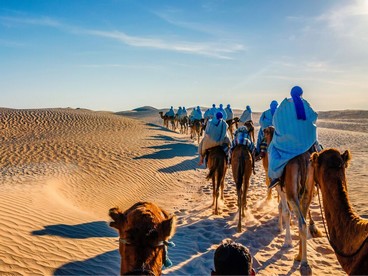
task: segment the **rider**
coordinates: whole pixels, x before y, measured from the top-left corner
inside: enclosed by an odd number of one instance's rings
[[[223,120],[226,121],[227,119],[227,114],[225,110],[223,108],[223,104],[220,104],[218,110],[217,108],[217,112],[221,112],[223,115]]]
[[[302,88],[298,86],[294,86],[291,90],[291,98],[285,98],[281,103],[274,114],[273,119],[273,125],[275,128],[273,138],[268,148],[269,163],[268,174],[272,180],[269,188],[275,187],[278,183],[285,167],[289,160],[309,150],[314,144],[318,145],[317,138],[317,131],[316,122],[318,115],[306,100],[302,98],[303,92]]]
[[[224,109],[227,115],[227,121],[232,120],[234,116],[233,113],[232,108],[231,110],[230,104],[227,104],[227,107]]]
[[[211,119],[207,125],[205,132],[205,134],[198,147],[199,157],[200,155],[199,165],[202,165],[204,158],[206,154],[206,150],[216,146],[224,145],[226,150],[230,144],[230,138],[228,137],[227,130],[228,126],[223,119],[223,115],[221,112],[217,112],[215,118]]]
[[[261,152],[261,144],[264,143],[264,134],[263,132],[267,127],[272,126],[272,122],[273,116],[277,108],[278,104],[277,100],[273,100],[270,104],[270,108],[262,113],[259,120],[260,128],[258,134],[256,151],[260,158],[260,159],[264,156],[259,156],[262,154],[266,154]]]
[[[195,109],[194,107],[189,117],[191,125],[195,120],[197,120],[201,121],[199,120],[203,119],[202,110],[201,112],[200,106],[197,106]]]
[[[175,115],[175,113],[173,107],[172,105],[169,111],[164,114],[169,117],[174,117]]]
[[[239,120],[240,122],[244,124],[244,123],[248,121],[252,121],[252,111],[249,105],[247,105],[246,108],[242,114]]]
[[[243,125],[245,126],[241,126],[235,131],[234,135],[234,138],[231,144],[230,153],[238,144],[243,145],[247,147],[252,156],[253,160],[255,160],[255,146],[251,139],[251,137],[249,133],[250,129],[248,129],[247,125]],[[230,157],[229,159],[229,163],[231,163]]]
[[[183,111],[181,106],[180,105],[176,114],[179,119],[180,119],[182,112]]]
[[[185,107],[183,106],[181,114],[181,119],[185,117],[186,115],[187,117],[187,111]]]
[[[210,109],[211,113],[211,119],[214,118],[217,112],[217,109],[215,104],[212,104],[212,108]]]

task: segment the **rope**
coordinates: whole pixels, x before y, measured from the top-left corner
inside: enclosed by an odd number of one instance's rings
[[[350,254],[346,254],[338,249],[337,248],[333,243],[330,238],[329,232],[327,231],[325,222],[322,210],[322,206],[319,193],[319,187],[317,184],[317,190],[318,198],[320,206],[321,215],[323,223],[327,238],[331,246],[335,252],[335,254],[336,254],[342,257],[348,258],[353,257],[358,254],[368,240],[368,235],[365,239],[360,246],[354,253]]]

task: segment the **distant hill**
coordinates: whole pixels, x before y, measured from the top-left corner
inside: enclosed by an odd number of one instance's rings
[[[368,110],[338,110],[334,111],[321,111],[317,113],[319,114],[318,117],[320,119],[368,119]]]

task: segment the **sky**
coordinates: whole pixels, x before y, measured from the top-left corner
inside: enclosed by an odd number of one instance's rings
[[[0,106],[10,108],[48,108],[61,107],[86,108],[94,110],[123,111],[145,106],[164,108],[183,106],[208,106],[221,104],[244,110],[247,104],[255,111],[265,111],[272,100],[281,101],[290,95],[291,87],[298,85],[303,88],[303,96],[316,111],[354,109],[368,110],[368,0],[266,0],[87,0],[0,0]]]

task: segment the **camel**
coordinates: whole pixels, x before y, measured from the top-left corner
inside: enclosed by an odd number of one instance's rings
[[[119,233],[119,251],[121,258],[121,265],[120,274],[151,275],[161,275],[162,270],[162,266],[168,266],[172,263],[168,258],[168,247],[174,244],[168,241],[174,234],[176,230],[176,216],[168,213],[153,203],[147,202],[138,202],[124,212],[117,207],[109,209],[109,215],[112,219],[110,226],[117,229]]]
[[[264,155],[262,157],[262,163],[265,173],[265,181],[266,187],[268,187],[270,183],[270,179],[268,176],[268,157],[267,150]],[[274,132],[274,128],[275,127],[271,126],[266,128],[263,130],[265,140],[267,145],[269,145],[272,139]],[[270,200],[272,196],[272,189],[267,189],[267,200]]]
[[[281,180],[281,184],[276,187],[278,193],[280,197],[279,210],[279,228],[281,232],[283,228],[283,221],[285,221],[286,234],[285,235],[284,246],[288,247],[292,246],[292,242],[290,228],[290,208],[292,209],[298,220],[299,235],[299,251],[294,259],[301,262],[300,271],[302,275],[308,275],[312,273],[312,270],[308,263],[307,256],[307,228],[306,217],[308,212],[310,218],[309,229],[310,232],[313,237],[318,237],[322,235],[315,225],[310,213],[309,208],[313,195],[314,184],[313,181],[309,181],[312,177],[308,173],[310,166],[309,159],[311,153],[308,151],[297,156],[290,160],[285,167]]]
[[[231,139],[235,138],[233,137],[234,133],[233,134],[234,130],[234,126],[233,128],[234,124],[237,130],[238,126],[239,118],[237,117],[232,118],[234,119],[226,120],[226,122],[228,125],[228,130],[230,133]]]
[[[188,133],[189,117],[187,116],[185,116],[179,119],[180,129],[180,133],[182,134],[186,134]]]
[[[351,153],[346,150],[342,155],[337,149],[326,149],[318,153],[313,153],[311,157],[312,166],[311,171],[314,180],[320,188],[322,194],[324,211],[327,223],[328,232],[326,234],[339,262],[346,273],[350,275],[368,275],[368,220],[362,218],[356,214],[351,205],[348,197],[347,182],[345,171],[351,158]]]
[[[231,163],[234,181],[235,181],[236,185],[238,201],[238,211],[239,215],[238,222],[237,231],[241,233],[241,220],[244,215],[245,210],[247,207],[247,197],[246,199],[248,189],[250,184],[250,177],[252,173],[253,165],[253,160],[251,154],[249,150],[245,145],[240,144],[235,146],[235,147],[232,151]]]
[[[212,148],[208,149],[208,158],[207,167],[209,168],[209,172],[206,178],[208,180],[212,179],[213,189],[213,197],[212,206],[214,206],[214,214],[218,216],[218,198],[221,192],[221,199],[224,200],[224,181],[227,168],[227,158],[222,146],[217,146]]]
[[[175,124],[175,120],[174,117],[165,115],[164,116],[162,111],[159,112],[161,118],[163,119],[163,126],[167,128],[169,128],[169,122],[171,125],[171,127],[174,132],[176,128]]]
[[[198,145],[200,141],[200,137],[202,136],[202,120],[194,120],[190,126],[191,132],[191,139],[193,139],[197,138],[198,143]]]

